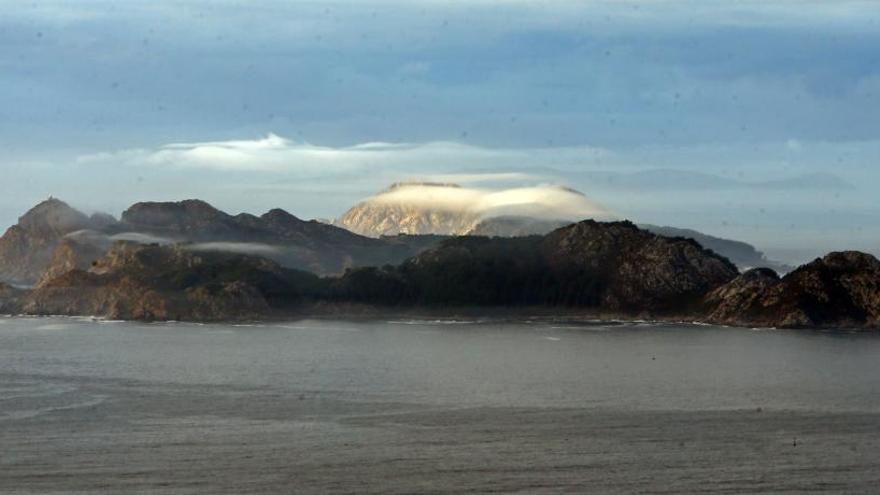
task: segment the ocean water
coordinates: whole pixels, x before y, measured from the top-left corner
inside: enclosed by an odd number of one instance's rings
[[[248,325],[148,324],[63,318],[0,318],[0,493],[541,493],[877,493],[880,488],[880,335],[740,329],[674,324],[551,324],[544,322],[418,321],[305,321]]]

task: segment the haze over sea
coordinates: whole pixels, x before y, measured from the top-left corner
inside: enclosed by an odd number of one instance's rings
[[[880,376],[877,372],[878,335],[741,329],[677,324],[572,324],[518,321],[303,321],[246,325],[169,323],[149,324],[62,318],[0,318],[0,493],[259,493],[263,492],[458,493],[494,490],[507,492],[732,493],[871,493],[880,483]]]

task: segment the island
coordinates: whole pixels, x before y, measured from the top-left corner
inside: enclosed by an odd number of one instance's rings
[[[201,201],[138,204],[127,210],[119,221],[105,215],[86,216],[54,198],[32,209],[0,239],[0,274],[7,282],[0,286],[0,311],[7,314],[100,316],[115,319],[217,321],[274,319],[322,315],[409,314],[452,315],[464,312],[518,316],[529,315],[693,321],[727,325],[791,328],[880,328],[880,260],[861,252],[835,252],[781,276],[766,267],[741,272],[732,262],[690,238],[659,235],[627,221],[583,221],[560,227],[546,234],[514,237],[463,236],[390,236],[370,239],[329,224],[303,221],[279,209],[260,216],[228,215]]]

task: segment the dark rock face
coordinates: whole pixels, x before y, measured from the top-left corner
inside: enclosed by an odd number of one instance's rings
[[[103,256],[105,252],[105,247],[99,244],[78,241],[73,238],[62,238],[54,250],[51,257],[38,282],[37,286],[47,283],[53,279],[70,271],[75,269],[86,270],[97,260]]]
[[[85,314],[127,319],[171,319],[220,320],[264,317],[294,309],[304,301],[405,306],[505,306],[534,305],[575,307],[631,315],[674,314],[686,311],[708,291],[733,279],[737,273],[732,264],[690,240],[662,238],[623,222],[605,224],[587,221],[557,230],[545,237],[490,238],[469,236],[447,239],[440,245],[406,261],[402,265],[354,269],[337,279],[320,279],[311,274],[290,270],[262,257],[195,251],[193,245],[181,244],[161,246],[119,242],[87,269],[75,268],[46,281],[21,299],[22,312],[38,314]]]
[[[686,311],[701,300],[705,293],[734,279],[738,272],[729,261],[701,247],[693,240],[664,238],[641,230],[627,222],[603,223],[588,220],[555,231],[546,236],[507,238],[464,237],[450,239],[395,268],[352,270],[334,285],[337,296],[371,303],[449,305],[559,305],[590,308],[632,314],[659,314]],[[381,291],[369,287],[382,287]]]
[[[749,269],[757,267],[764,267],[783,272],[791,271],[793,267],[767,259],[764,254],[753,246],[744,242],[716,237],[693,230],[673,227],[664,227],[646,224],[637,226],[652,233],[666,237],[678,237],[694,239],[702,246],[715,252],[728,259],[741,269]],[[534,235],[545,235],[555,230],[571,224],[571,221],[537,219],[528,217],[503,216],[484,220],[475,225],[466,235],[477,235],[495,237],[510,237]]]
[[[8,314],[19,313],[20,307],[18,299],[22,295],[23,291],[12,287],[6,284],[0,283],[0,314]]]
[[[406,238],[373,239],[360,236],[341,228],[312,221],[304,221],[280,209],[272,210],[259,217],[247,214],[231,216],[200,200],[138,203],[126,210],[118,223],[111,215],[95,214],[89,217],[55,198],[36,205],[0,238],[0,281],[29,286],[47,281],[72,269],[85,269],[106,251],[116,238],[145,243],[189,243],[193,250],[258,254],[270,258],[284,266],[326,275],[342,273],[346,268],[400,262],[440,240],[435,237],[422,239]]]
[[[289,309],[297,304],[306,292],[315,292],[319,280],[314,275],[285,269],[265,258],[219,253],[195,253],[182,246],[155,246],[118,242],[88,270],[74,269],[45,282],[22,298],[18,304],[21,311],[30,314],[100,315],[112,318],[147,320],[229,320],[262,318],[271,315],[274,310]]]
[[[663,237],[640,229],[628,222],[600,223],[592,221],[585,221],[553,232],[544,239],[542,247],[544,255],[554,270],[573,271],[605,280],[606,287],[600,304],[611,308],[626,310],[686,310],[697,299],[710,290],[731,280],[738,275],[738,270],[730,261],[702,247],[691,239]]]
[[[121,217],[122,228],[137,232],[144,232],[162,235],[193,237],[193,240],[204,239],[211,239],[240,231],[244,228],[237,224],[231,216],[216,209],[206,202],[198,200],[186,200],[178,202],[147,202],[137,203],[125,211]]]
[[[781,279],[767,271],[757,271],[747,272],[732,282],[709,293],[705,300],[707,320],[717,323],[745,326],[788,327],[880,327],[880,261],[868,254],[857,252],[836,252],[798,268]]]
[[[670,237],[682,237],[694,239],[704,247],[713,251],[727,258],[742,269],[747,269],[760,267],[769,268],[781,272],[789,272],[793,267],[766,259],[765,255],[753,246],[744,242],[716,237],[693,230],[673,227],[650,225],[645,224],[639,227],[659,235]]]
[[[259,217],[248,214],[231,216],[198,199],[172,203],[139,203],[126,210],[117,229],[149,234],[179,242],[208,243],[239,243],[238,248],[246,251],[248,242],[262,255],[270,258],[285,266],[326,275],[340,273],[350,267],[399,262],[415,253],[410,244],[387,239],[373,239],[360,236],[341,228],[314,221],[304,221],[281,209],[274,209]]]
[[[305,222],[279,209],[258,217],[244,214],[232,217],[200,201],[137,204],[118,222],[107,216],[86,216],[57,200],[49,200],[30,211],[0,239],[0,273],[11,280],[40,281],[34,290],[24,290],[0,283],[0,313],[96,315],[125,319],[239,320],[294,313],[311,303],[328,309],[346,305],[459,307],[463,306],[504,307],[533,306],[574,308],[622,316],[684,317],[740,326],[806,327],[880,327],[880,260],[859,252],[831,253],[781,277],[770,269],[754,269],[739,275],[733,263],[689,238],[659,236],[627,222],[602,223],[589,220],[563,227],[544,236],[502,237],[461,236],[455,238],[404,236],[371,239],[316,222]],[[375,266],[347,269],[343,276],[326,279],[288,266],[344,268],[358,264]],[[178,241],[166,245],[111,241],[119,234],[169,238]],[[398,266],[386,264],[405,258]]]
[[[54,251],[63,237],[71,232],[94,227],[93,220],[103,224],[109,221],[103,217],[90,218],[59,200],[51,198],[34,207],[21,217],[16,225],[10,227],[0,239],[0,280],[15,284],[31,285],[37,282],[51,259]]]

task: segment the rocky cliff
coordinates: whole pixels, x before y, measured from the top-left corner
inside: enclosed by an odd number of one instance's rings
[[[469,189],[453,184],[421,183],[398,183],[349,209],[335,224],[365,236],[376,237],[399,234],[476,235],[494,237],[512,237],[547,234],[554,230],[584,219],[611,220],[610,213],[591,203],[580,192],[562,187],[533,188],[526,193],[512,191],[488,192]],[[729,259],[742,269],[768,267],[781,272],[788,272],[792,267],[766,259],[762,253],[748,243],[707,235],[694,230],[645,224],[639,227],[657,234],[668,237],[684,237],[694,239],[703,246]],[[524,214],[510,213],[518,211]]]
[[[400,234],[417,235],[433,234],[440,235],[460,235],[468,231],[481,219],[477,212],[469,211],[458,202],[446,202],[438,198],[432,202],[423,200],[431,198],[419,198],[406,196],[398,197],[397,193],[418,187],[441,194],[447,190],[463,191],[458,185],[434,183],[396,183],[376,196],[361,202],[346,211],[334,224],[358,234],[371,237],[392,236]]]
[[[709,291],[732,280],[737,274],[734,265],[690,240],[665,238],[643,231],[626,222],[604,223],[586,221],[540,236],[509,238],[453,237],[397,266],[350,269],[342,277],[321,279],[305,272],[286,269],[266,258],[251,255],[198,251],[190,244],[148,245],[117,241],[106,254],[84,267],[72,262],[73,268],[45,280],[35,289],[19,298],[19,307],[24,313],[105,315],[112,318],[214,320],[261,318],[296,310],[304,301],[332,304],[368,304],[399,307],[511,306],[534,305],[575,308],[633,315],[665,315],[687,311]]]
[[[87,270],[75,269],[44,282],[37,288],[21,297],[17,303],[20,311],[30,314],[98,315],[118,319],[159,320],[228,320],[265,318],[280,310],[290,311],[306,293],[314,293],[318,278],[308,273],[285,269],[270,260],[252,256],[224,253],[196,253],[181,245],[163,246],[118,242]]]
[[[90,262],[66,253],[73,243],[63,239],[56,252],[57,265],[73,268],[48,274],[36,289],[27,291],[0,284],[0,312],[38,314],[102,315],[113,318],[134,319],[237,320],[307,313],[315,305],[331,308],[365,305],[376,308],[431,308],[435,311],[466,307],[499,308],[539,307],[623,317],[681,318],[733,325],[788,327],[880,327],[880,261],[869,255],[855,252],[831,253],[780,278],[770,269],[755,269],[740,275],[732,263],[690,239],[661,237],[626,222],[605,223],[585,221],[555,230],[548,235],[507,238],[467,236],[449,238],[396,266],[354,268],[339,277],[320,278],[307,272],[288,269],[262,256],[199,250],[192,244],[149,245],[118,241],[105,254]]]
[[[880,261],[868,254],[857,252],[835,252],[805,265],[780,278],[774,272],[764,269],[746,272],[733,281],[710,292],[705,299],[707,320],[714,323],[744,326],[779,327],[880,327]]]
[[[37,285],[42,285],[61,275],[75,269],[86,270],[97,260],[103,256],[106,250],[105,245],[65,237],[59,241],[41,275]]]
[[[784,273],[789,271],[794,267],[767,259],[763,253],[753,246],[744,242],[712,236],[690,229],[644,224],[639,227],[659,235],[670,237],[684,237],[694,239],[704,247],[712,250],[727,258],[743,270],[754,268],[769,268],[775,271]]]
[[[605,288],[601,292],[600,305],[630,311],[688,311],[696,300],[710,290],[730,281],[738,275],[737,267],[724,257],[704,248],[693,239],[665,237],[643,230],[628,222],[601,223],[593,221],[584,221],[549,233],[542,242],[542,254],[554,271],[579,274],[604,281]]]
[[[176,242],[192,243],[191,249],[206,251],[231,251],[265,256],[287,267],[310,271],[323,275],[340,273],[350,267],[399,262],[415,253],[414,244],[393,239],[373,239],[358,235],[342,228],[315,221],[305,221],[281,209],[274,209],[260,216],[247,214],[229,215],[198,199],[167,203],[137,203],[124,212],[118,228]]]
[[[734,279],[738,273],[736,267],[727,260],[701,247],[693,240],[658,236],[639,229],[629,222],[602,223],[588,220],[556,230],[545,236],[510,238],[465,237],[452,238],[396,267],[351,270],[334,285],[338,297],[379,304],[472,305],[497,306],[538,305],[579,307],[630,314],[669,314],[691,310],[707,292]]]
[[[191,251],[256,254],[269,258],[286,267],[306,270],[321,274],[339,274],[349,267],[398,263],[436,242],[437,238],[414,239],[409,237],[376,239],[360,236],[341,228],[313,221],[304,221],[280,209],[274,209],[260,216],[247,214],[229,215],[202,201],[188,200],[177,202],[147,202],[135,204],[124,212],[120,222],[108,215],[98,214],[89,217],[57,199],[51,199],[38,205],[26,214],[0,238],[0,281],[29,286],[50,280],[74,268],[85,269],[117,240],[125,240],[147,244],[186,244]]]
[[[113,221],[102,215],[89,217],[57,199],[51,198],[40,203],[19,218],[18,223],[8,229],[0,239],[0,281],[21,285],[31,285],[37,282],[52,258],[54,252],[63,237],[73,232],[98,226],[103,227]]]

